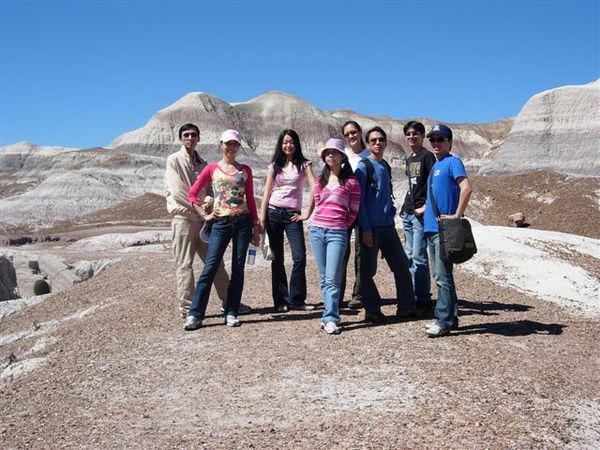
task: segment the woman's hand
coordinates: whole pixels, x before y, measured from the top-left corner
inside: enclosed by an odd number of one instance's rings
[[[205,202],[201,204],[195,204],[193,205],[194,209],[199,216],[204,218],[211,213],[212,209],[212,205],[209,203]]]
[[[372,231],[364,231],[362,234],[362,241],[365,246],[369,248],[370,248],[373,246],[373,242]]]
[[[261,231],[259,226],[257,225],[253,227],[253,232],[251,240],[251,244],[257,247],[260,245],[260,237]]]
[[[295,213],[290,218],[291,221],[294,222],[301,222],[306,220],[309,219],[305,216],[304,215]]]
[[[214,211],[204,216],[205,221],[213,221],[219,218],[220,216],[219,212],[218,211]]]

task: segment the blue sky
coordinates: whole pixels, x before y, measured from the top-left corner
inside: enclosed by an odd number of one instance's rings
[[[363,114],[392,116],[398,119],[425,117],[451,123],[483,123],[515,115],[534,93],[563,85],[588,83],[600,77],[600,1],[372,1],[262,1],[1,1],[0,146],[24,140],[38,144],[80,147],[106,146],[121,133],[143,126],[153,114],[192,91],[203,91],[230,102],[245,101],[272,90],[294,94],[325,110],[351,109]]]

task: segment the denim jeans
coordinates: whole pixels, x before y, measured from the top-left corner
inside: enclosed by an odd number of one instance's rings
[[[427,240],[435,275],[436,282],[438,289],[438,296],[436,304],[435,313],[438,326],[445,328],[451,328],[454,316],[457,315],[457,297],[453,275],[453,264],[441,261],[439,249],[439,233],[426,233]]]
[[[322,317],[322,323],[331,322],[339,323],[340,319],[339,313],[340,293],[340,275],[347,243],[347,235],[348,233],[346,229],[330,229],[313,226],[311,226],[309,235],[314,257],[319,271],[319,275],[320,287],[325,307]]]
[[[227,297],[224,307],[225,315],[233,314],[237,316],[241,300],[244,278],[244,269],[248,247],[252,236],[252,221],[248,213],[241,216],[226,217],[217,220],[213,223],[204,267],[197,284],[189,311],[189,315],[204,319],[212,284],[229,242],[233,241],[231,280],[227,292]]]
[[[347,238],[347,243],[342,268],[340,288],[340,301],[342,301],[345,295],[347,274],[347,269],[350,257],[352,247],[351,242],[352,231],[354,230],[355,236],[355,243],[354,247],[355,253],[354,258],[355,280],[353,287],[351,298],[358,301],[362,301],[362,296],[360,284],[360,255],[361,247],[358,236],[359,232],[359,227],[356,225],[348,229]]]
[[[306,277],[305,273],[306,263],[306,250],[303,226],[303,222],[294,222],[290,220],[292,216],[301,212],[283,208],[275,208],[269,207],[267,211],[266,229],[274,258],[271,264],[272,286],[272,294],[275,307],[286,305],[301,305],[305,303],[306,297]],[[289,289],[284,263],[284,231],[286,235],[291,248],[293,265],[290,276]]]
[[[396,292],[397,307],[401,310],[411,310],[416,307],[412,281],[409,269],[409,261],[404,251],[394,224],[386,226],[371,228],[373,243],[373,247],[368,247],[363,244],[361,250],[361,285],[363,297],[362,301],[368,314],[379,311],[381,298],[373,278],[377,271],[377,261],[379,249],[382,254],[394,276]],[[362,244],[362,231],[360,231],[360,239]]]
[[[406,253],[409,260],[411,276],[417,301],[423,301],[427,302],[431,301],[431,294],[430,275],[427,251],[427,242],[425,236],[423,224],[416,215],[404,212],[402,215],[403,226],[406,243]]]

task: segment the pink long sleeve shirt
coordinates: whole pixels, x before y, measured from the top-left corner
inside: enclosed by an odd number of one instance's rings
[[[343,183],[331,190],[326,186],[321,188],[318,178],[315,182],[314,189],[315,213],[311,223],[314,226],[333,229],[346,229],[352,225],[357,217],[360,204],[360,185],[355,177],[350,177]]]
[[[212,183],[214,198],[213,209],[218,213],[220,217],[232,216],[246,213],[250,214],[255,223],[258,219],[256,205],[253,192],[253,181],[252,172],[249,166],[245,165],[240,165],[240,169],[230,173],[226,173],[219,167],[218,163],[211,163],[206,166],[200,174],[188,192],[187,199],[192,204],[196,204],[200,203],[198,196],[206,184]]]

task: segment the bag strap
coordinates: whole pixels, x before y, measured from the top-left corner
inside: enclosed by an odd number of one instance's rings
[[[411,200],[412,202],[413,212],[413,214],[416,209],[416,204],[414,199],[414,195],[412,187],[411,178],[410,167],[409,158],[405,158],[406,171],[409,187],[409,192]]]
[[[370,187],[377,192],[378,188],[374,180],[374,167],[371,160],[368,158],[363,158],[360,162],[364,164],[367,171],[367,188]],[[390,194],[391,198],[395,200],[395,197],[393,191],[392,174],[392,170],[390,164],[385,160],[381,160],[382,165],[386,168],[389,176],[389,180]]]
[[[434,170],[432,170],[429,175],[428,180],[428,187],[430,195],[431,202],[434,214],[438,220],[440,219],[440,215],[439,210],[436,203],[434,194],[433,189],[432,179]]]
[[[392,175],[392,171],[391,167],[388,162],[385,159],[381,160],[381,161],[386,168],[389,176],[390,192],[391,198],[395,200],[395,197],[393,192]]]

